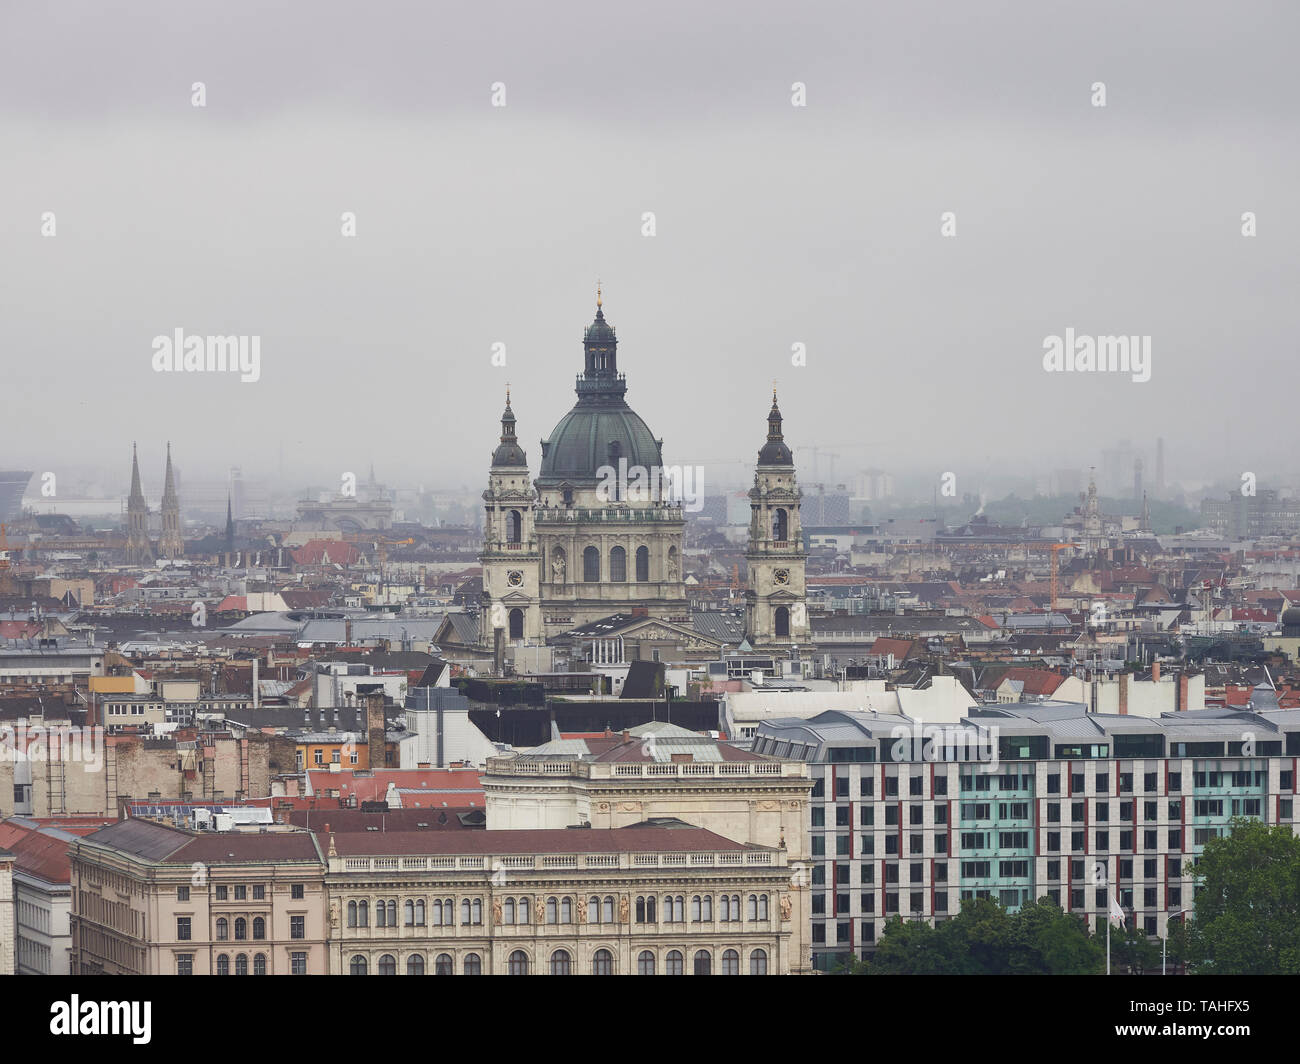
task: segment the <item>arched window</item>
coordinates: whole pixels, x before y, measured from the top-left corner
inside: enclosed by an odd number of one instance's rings
[[[236,940],[247,940],[247,923],[246,919],[242,917],[237,917],[234,923],[234,936]]]
[[[775,541],[788,541],[788,512],[783,508],[778,508],[773,512],[772,527],[773,534],[772,537]]]
[[[347,907],[347,927],[354,928],[358,926],[358,907],[356,901],[349,901]]]
[[[397,901],[394,899],[387,902],[387,914],[388,926],[393,927],[398,926],[397,909]]]
[[[482,966],[481,957],[475,953],[470,953],[465,958],[463,964],[463,970],[465,975],[470,976],[477,976],[482,974]]]
[[[514,608],[510,610],[508,617],[508,638],[513,639],[520,639],[524,638],[524,613],[522,609],[518,608]]]
[[[556,950],[551,956],[551,975],[571,975],[571,958],[569,953],[565,950]]]
[[[508,543],[517,544],[521,542],[522,522],[522,517],[520,511],[513,509],[506,514],[506,535]]]
[[[528,975],[528,959],[526,954],[520,950],[516,950],[511,953],[508,962],[508,974],[513,975]]]
[[[229,936],[229,923],[226,917],[219,917],[216,922],[216,938],[219,940],[227,940]]]
[[[266,958],[265,954],[259,953],[254,956],[253,967],[253,972],[254,976],[266,976]]]
[[[217,957],[216,975],[221,976],[225,976],[229,975],[229,959],[228,955],[222,954]]]
[[[722,975],[740,975],[740,957],[738,951],[732,949],[728,949],[724,951],[722,958]]]
[[[779,606],[775,612],[775,636],[778,638],[790,638],[790,612],[788,608],[784,606]]]
[[[254,940],[264,940],[266,936],[265,931],[265,919],[260,916],[253,918],[252,925],[252,935]]]
[[[415,917],[414,900],[408,899],[404,903],[405,923],[406,926],[414,926],[415,922]]]
[[[762,949],[756,949],[751,953],[750,960],[750,975],[768,975],[768,960],[766,952]]]
[[[424,926],[426,922],[425,901],[422,899],[415,901],[415,922],[416,926]]]
[[[509,897],[505,899],[503,907],[503,922],[506,924],[515,924],[515,900]]]
[[[751,921],[758,919],[758,904],[756,895],[750,894],[748,900],[748,917]]]
[[[614,923],[614,906],[615,904],[613,896],[607,896],[604,900],[602,908],[602,922],[607,923]]]
[[[653,952],[647,950],[639,952],[638,959],[638,975],[655,975],[656,971],[655,956]]]
[[[700,922],[701,918],[701,912],[702,908],[700,895],[692,896],[691,903],[691,922]]]
[[[711,964],[712,960],[710,952],[706,950],[698,950],[694,956],[694,975],[711,975]]]
[[[423,956],[419,954],[413,954],[407,958],[406,971],[407,975],[423,976],[425,973],[425,960]]]
[[[350,963],[350,974],[356,976],[363,976],[367,975],[368,968],[366,959],[363,955],[357,954],[352,957]]]
[[[454,974],[453,962],[451,954],[443,953],[438,955],[435,961],[435,975],[445,975],[449,976]]]
[[[472,901],[472,923],[475,925],[482,925],[482,900],[477,898]]]
[[[469,899],[462,899],[461,906],[461,925],[469,925],[471,922],[471,904]]]
[[[546,916],[546,923],[550,924],[554,924],[558,922],[558,901],[554,896],[547,899],[545,908]]]
[[[637,548],[635,555],[635,577],[637,582],[649,582],[649,551],[647,546],[641,546]]]
[[[531,921],[531,899],[526,897],[518,898],[517,923],[522,924],[529,924]]]
[[[761,895],[759,898],[759,913],[758,920],[769,920],[768,902],[769,900],[767,895]]]
[[[235,960],[235,972],[236,976],[248,976],[248,957],[244,954],[238,954]]]
[[[677,950],[672,950],[667,954],[666,961],[666,975],[684,975],[684,961],[683,954]]]
[[[622,546],[614,546],[610,552],[610,582],[627,582],[626,551]]]
[[[588,901],[588,923],[597,924],[601,922],[600,909],[600,897],[593,896]]]
[[[731,895],[731,920],[738,923],[741,919],[741,895]]]
[[[455,924],[455,908],[453,899],[446,898],[443,903],[444,925],[451,926]]]
[[[594,546],[588,546],[583,552],[584,582],[600,582],[600,550]]]
[[[720,905],[720,912],[719,917],[722,922],[727,922],[731,919],[730,912],[730,898],[725,894],[720,897],[719,907]]]
[[[608,949],[598,949],[593,957],[593,965],[592,969],[593,975],[613,975],[613,955]]]
[[[367,900],[361,900],[358,904],[358,927],[369,927],[369,913]]]
[[[443,903],[441,899],[435,899],[432,903],[432,918],[434,926],[439,926],[443,924]]]
[[[560,903],[560,923],[567,924],[572,922],[572,899],[568,897],[563,897]]]
[[[396,967],[396,961],[392,954],[385,954],[380,957],[379,962],[379,975],[383,976],[386,975],[392,976],[397,974]]]

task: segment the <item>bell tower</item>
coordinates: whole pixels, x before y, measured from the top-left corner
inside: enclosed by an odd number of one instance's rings
[[[170,452],[170,443],[168,443],[165,473],[165,483],[161,506],[162,527],[158,548],[159,555],[165,558],[174,559],[182,556],[184,552],[179,505],[175,484]]]
[[[127,523],[127,541],[126,548],[128,564],[135,565],[150,565],[153,561],[153,552],[149,537],[149,510],[142,489],[136,446],[133,442],[132,478],[130,494],[127,503],[128,518]]]
[[[753,646],[806,646],[812,642],[806,600],[805,570],[807,554],[803,547],[800,520],[801,491],[798,486],[792,454],[783,437],[782,420],[774,388],[766,443],[759,452],[753,487],[750,492],[751,516],[747,554],[746,635]]]
[[[493,646],[499,628],[506,643],[543,641],[539,590],[540,556],[534,525],[536,502],[525,454],[516,438],[516,422],[507,388],[506,407],[502,416],[500,442],[492,456],[488,489],[482,494],[485,502],[484,541],[480,557],[483,573],[479,640],[484,647]]]

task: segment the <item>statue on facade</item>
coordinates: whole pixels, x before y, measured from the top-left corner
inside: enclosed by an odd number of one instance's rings
[[[783,922],[788,922],[791,920],[792,906],[791,900],[789,896],[783,894],[780,899],[780,908]]]
[[[563,584],[565,580],[565,562],[563,554],[557,554],[552,563],[552,568],[553,582],[559,584]]]
[[[493,922],[494,926],[500,926],[503,922],[502,900],[498,897],[493,899]]]
[[[621,895],[619,902],[619,914],[620,922],[625,923],[629,922],[630,910],[630,905],[628,895]]]

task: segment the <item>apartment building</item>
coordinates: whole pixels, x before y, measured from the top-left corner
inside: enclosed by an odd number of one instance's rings
[[[794,915],[790,868],[783,850],[740,843],[680,822],[673,826],[633,826],[616,829],[350,833],[327,836],[331,971],[341,974],[571,975],[790,974],[800,967],[804,931]]]
[[[893,914],[939,920],[953,916],[967,897],[993,897],[1011,909],[1044,896],[1102,928],[1111,888],[1132,924],[1150,936],[1165,936],[1169,919],[1194,905],[1189,874],[1209,838],[1225,833],[1234,815],[1296,826],[1297,763],[1300,759],[1300,711],[1246,712],[1207,709],[1145,718],[1085,713],[1082,706],[983,706],[954,725],[932,726],[894,715],[834,710],[808,720],[773,720],[760,725],[755,751],[808,762],[815,778],[808,828],[812,958],[814,969],[827,970],[849,955],[868,956]]]
[[[304,831],[278,827],[259,831],[196,832],[155,821],[125,820],[73,842],[71,942],[73,974],[789,974],[807,970],[806,932],[786,850],[738,842],[677,820],[614,829],[479,831]]]
[[[273,827],[253,832],[194,832],[151,820],[129,819],[110,825],[71,844],[71,974],[149,975],[240,974],[325,974],[327,970],[327,933],[323,858],[310,832]]]

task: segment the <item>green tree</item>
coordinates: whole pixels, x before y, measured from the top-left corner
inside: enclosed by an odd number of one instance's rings
[[[1161,956],[1159,947],[1134,927],[1126,926],[1123,931],[1112,929],[1112,965],[1115,972],[1139,975],[1159,967]]]
[[[1196,880],[1195,919],[1187,929],[1187,969],[1194,974],[1300,974],[1300,840],[1289,825],[1268,826],[1258,821],[1235,817],[1229,835],[1209,839],[1193,874]]]

